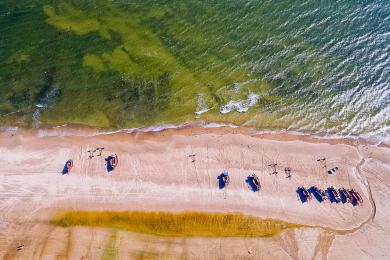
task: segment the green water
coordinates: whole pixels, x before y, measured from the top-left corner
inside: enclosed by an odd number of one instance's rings
[[[350,134],[388,134],[390,123],[388,114],[390,93],[388,43],[389,25],[382,21],[389,18],[389,4],[383,1],[358,4],[351,1],[334,4],[319,4],[314,1],[192,1],[4,1],[0,5],[0,94],[0,120],[3,125],[21,125],[37,127],[41,125],[56,125],[65,123],[82,124],[106,128],[122,128],[200,120],[231,122],[266,129],[289,129],[303,131]],[[369,33],[376,41],[370,46],[366,40]],[[368,120],[372,120],[372,124],[364,124]]]

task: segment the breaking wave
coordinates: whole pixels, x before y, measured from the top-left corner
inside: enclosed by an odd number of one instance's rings
[[[234,101],[232,100],[220,108],[220,112],[221,114],[225,114],[229,113],[233,111],[236,111],[240,113],[243,113],[248,111],[250,107],[256,105],[259,99],[260,95],[258,94],[250,93],[252,94],[249,94],[246,100],[242,100]]]

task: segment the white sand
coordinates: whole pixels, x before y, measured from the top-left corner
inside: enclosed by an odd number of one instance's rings
[[[138,257],[143,251],[147,255],[157,253],[168,244],[181,242],[177,246],[164,250],[168,258],[179,256],[215,259],[219,257],[228,258],[232,256],[264,258],[268,257],[307,259],[327,257],[337,259],[390,258],[389,194],[390,182],[390,148],[374,146],[361,142],[319,139],[311,137],[276,134],[261,135],[245,129],[217,128],[213,129],[187,128],[152,133],[116,134],[100,136],[37,137],[35,133],[22,132],[13,136],[7,133],[0,136],[0,191],[0,257],[24,259],[61,256],[79,260],[83,254],[94,260],[101,256],[111,237],[111,230],[80,228],[64,229],[52,227],[48,222],[57,209],[129,210],[198,211],[239,212],[265,218],[269,217],[317,227],[286,231],[272,238],[241,239],[237,238],[211,239],[199,238],[175,239],[153,238],[143,239],[143,235],[118,232],[116,239],[119,259]],[[315,199],[303,205],[297,198],[295,191],[301,185],[308,187],[314,185],[324,189],[330,186],[353,188],[362,195],[364,202],[362,206],[353,207],[349,204],[318,203]],[[263,188],[258,194],[250,191],[245,182],[245,177],[253,173],[258,175]],[[119,157],[119,165],[112,174],[106,174],[104,156],[116,152]],[[224,170],[229,170],[231,182],[226,191],[219,191],[216,177]],[[337,166],[341,169],[333,175],[328,175],[316,159],[326,157],[328,168]],[[67,159],[74,159],[74,167],[69,175],[62,177],[59,173]],[[87,150],[96,147],[105,147],[102,157],[95,157],[89,161]],[[278,176],[271,175],[270,163],[277,163]],[[284,167],[292,167],[292,179],[285,178]],[[17,243],[23,243],[27,246],[20,253],[15,250]],[[264,249],[270,247],[274,248],[266,255]],[[188,155],[195,154],[195,164]],[[124,238],[130,236],[133,243]]]

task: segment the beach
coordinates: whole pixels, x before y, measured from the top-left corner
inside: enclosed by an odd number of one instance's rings
[[[385,258],[389,256],[390,226],[386,217],[390,210],[387,204],[389,184],[390,152],[387,144],[373,145],[362,140],[328,139],[312,136],[283,133],[258,133],[252,129],[224,127],[207,128],[194,126],[151,132],[116,133],[95,135],[86,131],[78,135],[38,135],[36,130],[20,130],[13,133],[3,132],[0,137],[1,167],[0,206],[1,211],[0,256],[6,259],[49,259],[60,258],[79,259],[83,256],[93,259],[101,257],[108,246],[113,246],[117,259],[159,255],[169,258],[192,258],[227,259],[239,257],[291,259],[336,258]],[[199,237],[177,238],[158,237],[101,228],[80,227],[62,228],[49,224],[53,214],[61,210],[128,211],[135,210],[181,212],[187,211],[237,213],[259,217],[276,219],[306,226],[301,228],[286,230],[272,237],[236,238],[205,238]],[[355,189],[361,196],[364,202],[354,207],[350,204],[311,201],[303,203],[297,198],[296,189],[301,186],[307,187],[314,186],[324,190],[328,187]],[[262,186],[260,192],[251,192],[244,180],[251,174],[257,174]],[[120,162],[113,172],[107,173],[104,158],[116,152]],[[218,189],[218,174],[228,170],[231,183],[223,190]],[[68,175],[61,175],[62,166],[69,159],[73,159],[74,166]],[[87,150],[104,147],[102,154],[89,159]],[[340,167],[336,173],[328,175],[327,168]],[[291,168],[291,178],[287,178],[284,170],[287,166]],[[326,158],[326,168],[319,162],[317,158]],[[26,245],[20,252],[15,249],[18,244]],[[277,176],[269,165],[276,163]]]
[[[0,1],[0,94],[0,259],[291,259],[390,259],[390,192],[390,43],[390,1],[299,1],[167,1],[133,0],[129,1]]]

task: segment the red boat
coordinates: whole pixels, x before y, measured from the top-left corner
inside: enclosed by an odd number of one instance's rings
[[[360,203],[358,204],[362,204],[363,202],[363,200],[361,196],[358,192],[353,189],[350,191],[350,194]]]

